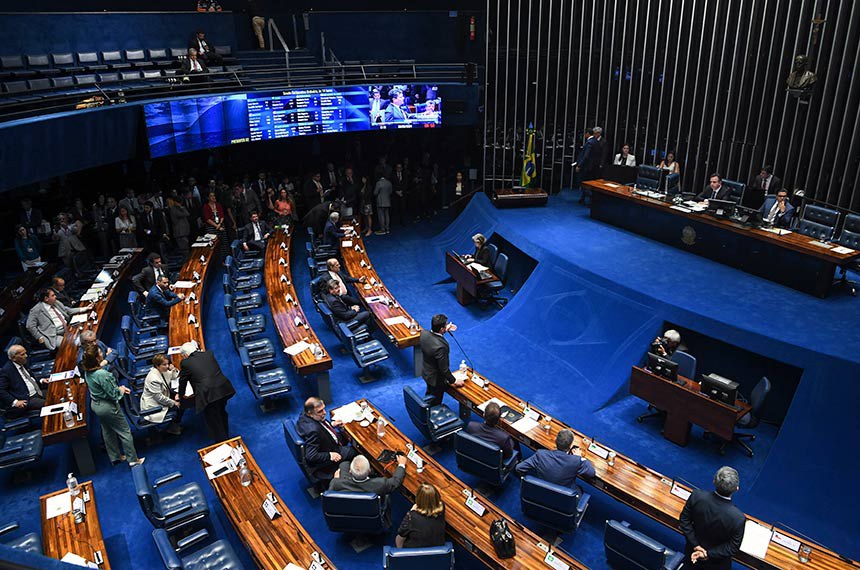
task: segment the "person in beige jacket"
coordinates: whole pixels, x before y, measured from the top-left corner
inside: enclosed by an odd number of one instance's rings
[[[160,411],[146,417],[147,420],[154,424],[163,423],[167,414],[171,409],[176,409],[176,415],[167,428],[166,432],[173,435],[181,435],[180,423],[183,412],[180,405],[179,395],[171,389],[171,383],[178,379],[179,371],[170,362],[167,356],[157,353],[152,359],[152,367],[146,377],[143,392],[140,401],[140,412],[154,408],[161,408]]]

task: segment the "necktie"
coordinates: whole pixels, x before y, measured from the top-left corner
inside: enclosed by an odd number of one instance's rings
[[[30,396],[37,395],[41,396],[43,395],[42,391],[27,369],[23,366],[17,365],[20,373],[25,382],[28,386],[28,391]]]
[[[326,430],[336,443],[339,443],[338,437],[336,432],[332,426],[331,426],[327,420],[323,420],[320,422]]]
[[[717,191],[716,189],[714,190],[713,191],[712,199],[716,199],[717,195]]]
[[[55,314],[57,318],[61,324],[58,328],[58,332],[60,332],[65,329],[66,325],[66,321],[62,314],[53,306],[51,306],[51,308]]]
[[[262,239],[262,234],[259,223],[255,223],[255,239],[260,240],[258,239]]]
[[[766,193],[767,189],[768,183],[768,178],[764,178],[762,182],[762,188]]]

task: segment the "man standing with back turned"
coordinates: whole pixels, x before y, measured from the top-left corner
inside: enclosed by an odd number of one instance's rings
[[[450,370],[450,363],[449,359],[450,347],[443,335],[447,332],[454,332],[457,328],[455,324],[449,323],[447,318],[443,313],[432,316],[431,325],[431,331],[422,330],[420,334],[420,346],[423,358],[422,376],[427,385],[425,398],[432,407],[441,403],[446,385],[451,384],[459,388],[465,381],[455,379]]]
[[[715,491],[694,490],[685,505],[680,516],[680,528],[686,538],[684,561],[689,560],[698,567],[713,570],[731,570],[733,556],[738,552],[744,533],[745,517],[741,511],[732,504],[731,496],[739,489],[739,478],[736,470],[725,465],[717,471],[714,478]]]

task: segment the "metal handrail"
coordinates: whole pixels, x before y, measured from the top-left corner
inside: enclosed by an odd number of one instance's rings
[[[274,32],[284,50],[285,56],[285,64],[287,79],[287,85],[291,85],[290,78],[290,69],[289,56],[290,50],[280,32],[278,27],[273,18],[269,18],[267,23],[268,29],[270,51],[274,51],[274,45],[272,36]]]

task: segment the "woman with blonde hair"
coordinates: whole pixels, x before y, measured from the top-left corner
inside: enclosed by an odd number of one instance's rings
[[[414,505],[404,518],[398,530],[395,542],[397,548],[414,548],[440,546],[445,543],[445,508],[438,490],[432,484],[422,483],[417,491]]]

